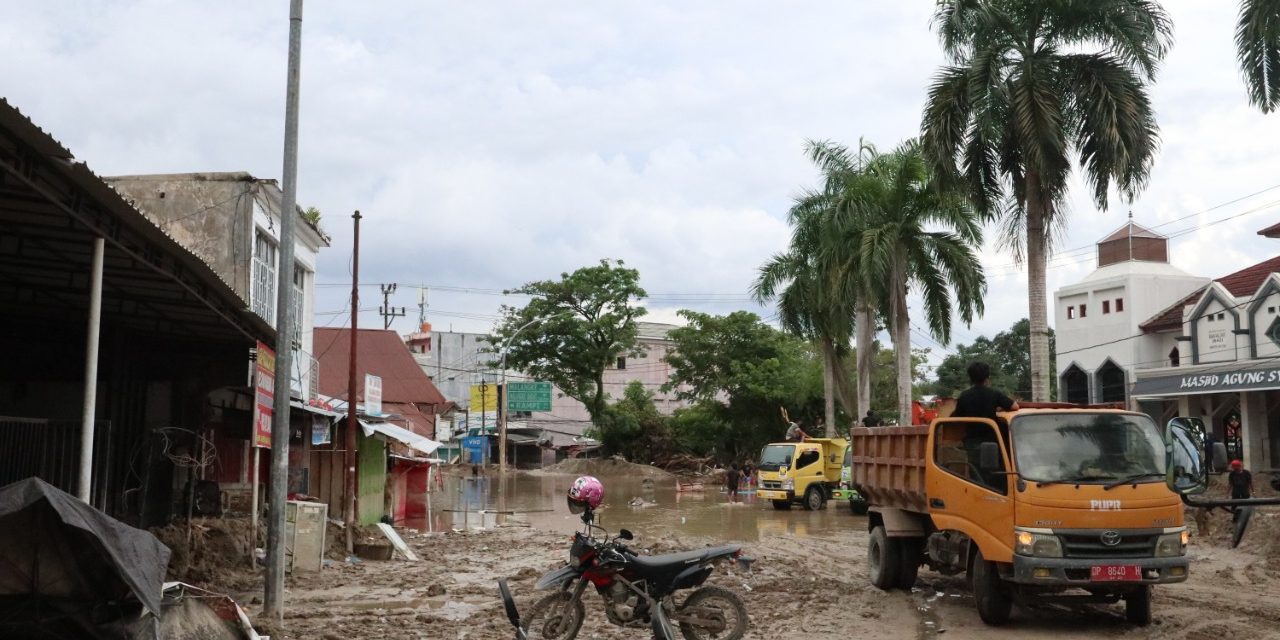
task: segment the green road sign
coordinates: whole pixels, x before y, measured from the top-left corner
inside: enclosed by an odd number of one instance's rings
[[[548,382],[508,382],[507,399],[508,411],[550,412],[552,408],[552,384]]]

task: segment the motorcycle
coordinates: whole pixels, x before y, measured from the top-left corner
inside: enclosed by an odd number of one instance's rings
[[[516,640],[572,640],[577,637],[586,615],[582,598],[588,586],[593,586],[603,599],[608,620],[619,627],[650,628],[655,639],[676,640],[676,626],[686,640],[739,640],[745,637],[750,625],[745,605],[736,593],[717,586],[703,584],[713,571],[715,562],[726,561],[749,568],[752,559],[743,556],[740,545],[728,545],[666,555],[639,555],[624,543],[635,538],[629,530],[621,529],[615,538],[594,522],[590,509],[582,515],[585,531],[575,532],[567,564],[541,577],[534,587],[539,590],[556,589],[532,605],[527,617],[520,616],[505,580],[498,582],[508,617],[516,629]],[[674,599],[675,591],[696,589],[678,605]],[[603,536],[593,537],[598,530]]]

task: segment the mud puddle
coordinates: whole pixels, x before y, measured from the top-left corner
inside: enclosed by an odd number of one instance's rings
[[[810,512],[797,505],[789,510],[777,510],[767,501],[757,501],[753,493],[738,493],[732,501],[722,487],[705,483],[703,491],[678,491],[675,479],[648,480],[635,477],[600,477],[606,488],[605,506],[597,512],[597,523],[613,532],[624,527],[649,537],[672,535],[704,536],[733,541],[755,541],[777,535],[824,536],[853,529],[865,531],[865,518],[852,515],[846,503],[830,502],[823,511]],[[447,477],[443,490],[433,492],[429,516],[396,523],[423,532],[460,531],[524,525],[546,531],[571,531],[581,526],[577,516],[569,513],[564,496],[574,476],[515,473],[502,482],[495,477]]]

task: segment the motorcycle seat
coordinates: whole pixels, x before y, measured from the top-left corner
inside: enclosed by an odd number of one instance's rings
[[[725,545],[690,551],[668,554],[642,556],[636,555],[630,560],[640,573],[665,573],[702,563],[717,558],[729,556],[740,550],[741,545]]]

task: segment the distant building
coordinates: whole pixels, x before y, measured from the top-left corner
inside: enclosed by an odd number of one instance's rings
[[[467,413],[471,407],[471,387],[486,382],[494,385],[500,377],[496,356],[486,334],[436,331],[427,323],[420,330],[406,337],[406,342],[425,372],[433,379],[445,397]],[[621,397],[627,385],[637,380],[654,394],[655,405],[662,414],[669,415],[689,402],[676,398],[676,393],[663,391],[660,387],[670,379],[671,369],[665,358],[675,344],[666,336],[675,325],[639,322],[638,344],[645,351],[639,357],[619,357],[604,373],[605,391],[615,401]],[[557,448],[570,447],[583,442],[583,435],[591,425],[589,413],[584,405],[555,388],[552,399],[552,411],[509,415],[509,427],[525,430],[541,430],[546,440]],[[473,430],[483,422],[489,430],[497,427],[492,417],[483,420],[477,415],[470,415],[469,421]],[[518,371],[508,370],[509,381],[530,380],[528,376]]]
[[[105,178],[108,183],[135,203],[140,210],[181,244],[205,261],[272,327],[276,327],[280,221],[283,194],[276,180],[256,178],[244,171],[116,176]],[[303,357],[296,358],[292,379],[294,393],[307,401],[314,391],[312,331],[314,327],[314,278],[319,250],[329,246],[329,240],[318,227],[305,219],[299,212],[295,225],[294,269],[293,344]]]
[[[1204,285],[1209,279],[1190,275],[1168,263],[1168,239],[1131,221],[1096,243],[1097,268],[1080,282],[1060,288],[1055,294],[1055,324],[1059,400],[1078,403],[1127,402],[1135,371],[1143,365],[1158,364],[1168,358],[1170,349],[1161,344],[1131,338],[1140,332],[1139,325],[1177,299]]]

